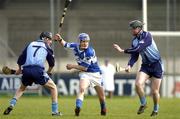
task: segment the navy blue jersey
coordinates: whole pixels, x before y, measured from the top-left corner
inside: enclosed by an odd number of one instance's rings
[[[53,67],[55,62],[54,58],[53,51],[43,40],[39,39],[36,41],[31,42],[28,46],[27,46],[19,57],[17,62],[21,67],[21,65],[24,66],[29,66],[33,65],[42,67],[43,69],[46,59],[50,67]]]
[[[78,65],[83,66],[87,68],[87,72],[101,72],[99,66],[97,62],[97,58],[95,52],[95,50],[91,47],[90,46],[86,49],[84,50],[80,50],[79,48],[79,44],[77,43],[67,43],[63,46],[66,48],[68,48],[72,49],[76,60],[78,64]]]
[[[141,55],[142,59],[142,63],[145,64],[150,64],[161,60],[160,54],[154,41],[150,33],[149,32],[141,31],[140,35],[139,36],[135,36],[132,40],[132,47],[124,50],[125,53],[131,54],[131,57],[128,63],[129,66],[130,64],[131,68],[137,60],[139,56],[139,54]]]

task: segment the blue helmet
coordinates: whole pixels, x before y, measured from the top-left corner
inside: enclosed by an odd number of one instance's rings
[[[89,42],[90,38],[89,35],[86,33],[80,33],[78,37],[79,41],[81,41],[88,40]]]

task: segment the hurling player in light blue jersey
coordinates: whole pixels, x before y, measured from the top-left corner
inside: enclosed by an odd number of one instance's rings
[[[139,55],[141,55],[142,59],[142,64],[140,69],[138,73],[137,74],[135,85],[136,85],[136,91],[139,97],[141,105],[138,110],[137,114],[142,114],[147,106],[147,102],[145,96],[143,87],[147,79],[151,79],[151,83],[152,91],[154,106],[151,116],[155,116],[158,114],[159,106],[159,101],[160,97],[159,92],[161,81],[163,73],[163,68],[160,54],[154,41],[153,38],[149,32],[143,31],[143,24],[142,22],[138,20],[134,20],[129,23],[129,25],[131,29],[132,35],[134,36],[132,40],[132,47],[124,50],[118,45],[116,44],[114,44],[114,48],[120,52],[126,53],[131,55],[130,59],[126,68],[126,71],[129,72],[131,68],[138,59]]]
[[[80,71],[79,75],[80,79],[80,90],[77,97],[76,101],[75,116],[79,116],[79,115],[82,105],[84,97],[85,90],[90,86],[94,87],[96,91],[99,98],[101,110],[101,115],[106,115],[106,111],[105,98],[104,91],[102,87],[102,81],[101,72],[99,66],[97,62],[97,57],[96,57],[94,49],[90,46],[89,45],[90,38],[88,34],[84,33],[80,33],[78,37],[78,43],[69,43],[67,42],[58,34],[55,35],[55,40],[58,40],[59,43],[66,48],[72,49],[76,60],[77,62],[77,64],[67,64],[66,68],[69,70],[74,69],[78,70]]]
[[[8,115],[12,111],[18,100],[23,94],[27,86],[31,86],[33,83],[42,85],[50,90],[52,99],[52,116],[61,116],[61,114],[58,110],[58,97],[57,88],[55,84],[48,74],[51,74],[51,72],[54,66],[55,62],[54,58],[53,51],[50,46],[51,46],[52,42],[52,33],[50,32],[42,32],[37,40],[32,42],[24,49],[22,53],[19,57],[17,63],[19,67],[20,68],[16,71],[16,75],[23,73],[22,74],[22,82],[20,87],[16,92],[14,96],[11,100],[10,102],[10,106],[4,111],[4,115]],[[45,70],[45,65],[44,67],[45,61],[47,61],[49,65],[47,72]]]

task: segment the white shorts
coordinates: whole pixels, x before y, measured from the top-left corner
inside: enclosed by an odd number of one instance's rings
[[[89,86],[93,87],[97,86],[101,86],[102,87],[103,86],[103,82],[101,74],[98,72],[93,73],[87,72],[80,72],[79,74],[80,80],[87,80],[87,81],[89,85]]]

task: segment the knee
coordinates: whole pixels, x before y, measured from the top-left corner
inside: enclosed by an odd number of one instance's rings
[[[102,102],[103,101],[105,100],[105,96],[104,95],[100,95],[99,98]]]
[[[159,91],[155,89],[152,90],[152,95],[158,95],[159,93]]]
[[[141,82],[137,81],[135,83],[136,88],[137,87],[142,87],[143,84]]]
[[[54,92],[57,92],[57,86],[54,84],[50,86],[49,89]]]
[[[104,91],[99,91],[101,92],[98,92],[99,99],[103,101],[104,99],[105,101],[105,96]]]
[[[55,84],[52,86],[52,90],[57,90],[57,86]]]
[[[78,99],[84,100],[82,99],[84,99],[85,89],[81,88],[80,89],[80,90],[78,94]]]
[[[84,88],[80,88],[80,89],[79,93],[82,94],[84,94],[85,90]]]
[[[26,87],[22,86],[18,89],[21,91],[25,91]]]

